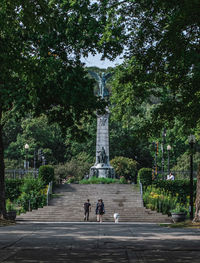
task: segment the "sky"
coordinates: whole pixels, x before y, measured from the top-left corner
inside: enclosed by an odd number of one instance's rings
[[[101,68],[105,68],[105,69],[109,67],[114,67],[122,63],[124,61],[118,57],[113,61],[109,61],[111,60],[106,59],[102,61],[101,58],[101,54],[96,54],[98,55],[92,56],[91,54],[86,58],[82,58],[81,61],[86,64],[87,67],[90,67],[95,66]]]

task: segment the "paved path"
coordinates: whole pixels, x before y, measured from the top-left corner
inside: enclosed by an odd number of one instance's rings
[[[153,263],[158,262],[183,263],[187,262],[200,263],[200,230],[196,229],[172,229],[161,227],[155,224],[123,224],[105,223],[101,224],[93,223],[51,223],[47,224],[41,223],[30,224],[17,224],[16,226],[0,227],[0,262],[12,263],[17,262],[23,263],[48,262],[57,263],[55,262],[98,263],[111,263],[115,262],[120,263]]]

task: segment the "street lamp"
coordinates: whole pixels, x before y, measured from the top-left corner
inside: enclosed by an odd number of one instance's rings
[[[162,135],[162,143],[161,147],[162,153],[162,172],[163,180],[165,176],[164,175],[164,149],[166,134],[166,128],[164,128]]]
[[[190,219],[193,220],[193,150],[195,142],[195,137],[194,135],[190,135],[188,138],[188,139],[190,146],[191,151],[190,152]]]
[[[168,157],[168,174],[170,174],[170,156],[171,146],[169,145],[167,145]]]
[[[26,143],[24,147],[25,149],[25,170],[29,169],[28,168],[27,156],[28,148],[29,150],[29,145]]]

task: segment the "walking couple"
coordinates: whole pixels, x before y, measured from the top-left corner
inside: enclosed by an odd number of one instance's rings
[[[104,204],[102,199],[98,199],[98,201],[96,205],[96,209],[97,221],[98,222],[102,223],[103,219],[103,214],[105,213]],[[91,211],[91,206],[89,198],[85,204],[84,202],[84,221],[89,221],[89,214]]]

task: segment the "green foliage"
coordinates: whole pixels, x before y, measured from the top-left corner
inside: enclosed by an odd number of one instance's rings
[[[7,212],[15,210],[15,205],[10,201],[12,200],[8,199],[6,201],[6,210]]]
[[[170,213],[181,213],[179,212],[183,213],[181,212],[187,213],[188,211],[186,208],[179,205],[177,205],[176,208],[175,208],[171,210],[170,209]]]
[[[173,180],[175,181],[167,180],[153,181],[153,186],[158,189],[160,189],[169,193],[173,196],[178,196],[177,199],[179,203],[186,204],[189,196],[190,194],[190,181],[185,179],[186,180]],[[196,180],[194,180],[194,184],[193,188],[194,196],[196,195]]]
[[[110,159],[112,159],[116,156],[123,156],[132,159],[137,160],[138,164],[138,166],[137,164],[138,169],[144,167],[150,167],[152,163],[152,158],[150,154],[149,147],[148,137],[146,136],[142,136],[143,132],[139,128],[140,123],[137,119],[137,124],[132,126],[127,127],[122,124],[125,124],[121,121],[121,117],[117,122],[114,113],[115,107],[111,108],[111,117],[109,129],[110,135]]]
[[[0,70],[0,88],[1,92],[0,101],[0,165],[2,168],[0,171],[0,177],[3,184],[4,182],[4,160],[2,140],[2,131],[3,127],[10,118],[14,116],[18,118],[31,112],[35,116],[46,112],[50,122],[57,122],[61,127],[63,134],[67,128],[71,128],[71,132],[78,137],[81,132],[81,125],[85,116],[93,115],[95,110],[101,110],[104,106],[100,100],[94,96],[93,89],[94,81],[89,78],[80,60],[81,55],[86,57],[90,51],[92,53],[100,52],[106,49],[105,53],[115,55],[119,53],[118,49],[122,50],[122,44],[118,41],[107,43],[100,43],[105,26],[105,19],[103,19],[98,4],[92,1],[86,1],[80,4],[80,0],[59,2],[54,0],[50,1],[41,0],[40,2],[25,0],[22,2],[17,0],[15,1],[1,1],[0,4],[1,43],[0,48],[0,59],[1,63]],[[1,187],[0,198],[0,214],[5,215],[5,210],[4,189]],[[11,149],[9,153],[16,154]],[[15,137],[16,133],[11,135]]]
[[[75,179],[75,181],[78,181],[82,179],[85,175],[89,173],[89,170],[92,165],[93,164],[89,162],[90,160],[86,152],[81,152],[83,153],[79,153],[79,154],[75,159],[75,157],[73,158],[68,162],[62,165],[61,164],[56,166],[55,167],[55,174],[57,179],[67,179],[70,177],[76,178]]]
[[[170,193],[164,190],[156,188],[152,186],[147,186],[144,193],[143,194],[144,206],[152,210],[155,210],[164,214],[166,214],[170,215],[170,211],[176,207],[178,202],[177,197],[172,196]]]
[[[200,77],[199,70],[200,64],[198,48],[199,43],[198,39],[198,35],[200,23],[198,15],[200,8],[199,2],[195,0],[179,1],[170,2],[166,0],[162,1],[144,1],[137,0],[133,1],[122,1],[122,3],[116,4],[112,1],[113,5],[112,12],[112,18],[117,16],[122,19],[121,24],[126,24],[126,30],[124,33],[126,39],[124,43],[126,46],[126,58],[135,59],[139,64],[134,65],[131,69],[124,64],[123,75],[119,83],[123,88],[118,95],[121,98],[122,104],[116,104],[121,110],[122,115],[131,112],[131,107],[127,108],[129,104],[134,107],[134,103],[146,100],[150,93],[158,99],[152,110],[152,122],[163,123],[172,123],[174,118],[177,117],[184,120],[187,128],[195,127],[200,117],[198,110],[199,106],[199,89]],[[104,35],[112,36],[119,26],[116,22],[114,27],[107,26]],[[125,86],[126,91],[129,84],[130,89],[122,95]],[[191,98],[191,91],[195,95]]]
[[[119,183],[119,180],[110,178],[102,178],[92,177],[88,179],[84,179],[80,181],[79,180],[79,184],[108,184],[115,183]]]
[[[127,181],[124,176],[121,176],[119,181],[120,181],[121,184],[127,184]]]
[[[21,192],[29,194],[27,193],[31,193],[30,192],[35,190],[37,191],[40,191],[43,187],[43,182],[40,177],[36,179],[31,176],[24,178],[23,185],[21,187]]]
[[[138,173],[138,181],[140,181],[144,187],[147,186],[151,185],[152,183],[152,169],[150,168],[141,168]]]
[[[143,199],[146,207],[159,212],[170,215],[173,212],[189,212],[190,194],[190,184],[189,180],[179,180],[169,181],[161,180],[159,181],[153,181],[153,184],[144,188]],[[196,179],[194,182],[194,196],[196,193]]]
[[[181,155],[177,158],[177,162],[175,166],[172,169],[172,171],[179,171],[180,173],[176,174],[175,177],[177,179],[184,179],[187,175],[187,177],[189,176],[190,166],[190,157],[188,152],[185,152],[185,153]],[[195,172],[196,170],[197,172],[200,161],[200,153],[198,152],[196,152],[193,156],[193,168]],[[188,172],[185,176],[184,173],[180,174],[182,173],[180,172]]]
[[[6,161],[5,165],[8,170],[12,164],[12,168],[18,167],[21,160],[21,166],[26,157],[29,162],[30,162],[30,166],[33,167],[34,154],[37,155],[38,149],[42,149],[46,160],[49,163],[54,163],[63,162],[67,155],[67,149],[65,143],[65,139],[62,135],[60,127],[56,124],[49,124],[47,118],[44,114],[39,117],[35,118],[31,117],[27,117],[20,120],[15,128],[20,127],[20,131],[17,136],[12,135],[12,130],[15,129],[13,122],[9,122],[6,124],[6,128],[4,132],[4,138],[10,138],[10,142],[5,148],[5,157],[11,159],[11,160],[16,159],[15,163],[10,161]],[[27,142],[29,144],[29,148],[26,152],[24,146]],[[39,162],[36,157],[36,165],[39,166]]]
[[[126,180],[135,181],[136,181],[137,169],[137,162],[135,160],[128,158],[120,156],[121,157],[116,157],[110,161],[111,165],[114,167],[115,171],[116,174],[119,178],[123,176]]]
[[[52,181],[53,183],[54,179],[54,168],[52,166],[48,165],[43,165],[45,166],[40,166],[39,171],[39,173],[38,178],[42,180],[41,181],[45,184],[43,185],[46,185]]]
[[[28,177],[24,179],[24,183],[21,188],[21,194],[17,200],[17,203],[20,207],[21,212],[25,212],[29,210],[29,208],[32,209],[36,209],[39,207],[44,207],[42,206],[46,205],[46,199],[47,187],[48,186],[44,187],[44,182],[39,178],[36,179],[32,177]]]
[[[6,193],[6,199],[10,199],[8,200],[13,201],[15,200],[20,196],[21,192],[21,188],[24,182],[24,180],[22,179],[10,179],[6,178],[5,182],[6,188],[5,187]]]
[[[36,209],[40,207],[42,207],[47,204],[46,203],[47,198],[44,190],[40,190],[38,193],[38,190],[32,190],[28,193],[23,192],[18,199],[17,202],[21,209],[20,208],[20,212],[25,212],[29,210],[29,207],[32,211],[32,209]]]

